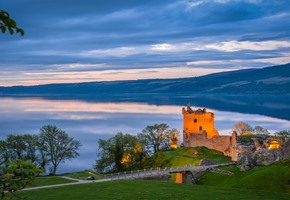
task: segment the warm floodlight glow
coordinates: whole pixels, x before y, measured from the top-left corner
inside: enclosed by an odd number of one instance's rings
[[[277,149],[281,147],[280,143],[277,141],[271,141],[270,145],[269,145],[268,149]]]

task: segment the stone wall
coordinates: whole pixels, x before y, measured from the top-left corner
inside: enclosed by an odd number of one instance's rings
[[[284,159],[290,159],[290,138],[285,138],[285,140],[282,147],[283,155]]]
[[[197,134],[195,133],[191,134],[189,138],[184,137],[184,141],[183,139],[184,145],[186,147],[197,147],[202,146],[219,151],[223,152],[225,156],[232,156],[233,152],[233,147],[236,143],[236,137],[234,136],[215,136],[209,139],[207,136],[207,132],[203,130],[202,134]]]

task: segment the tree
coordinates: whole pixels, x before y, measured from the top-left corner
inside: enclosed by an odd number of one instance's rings
[[[17,135],[9,134],[6,139],[6,141],[8,148],[11,153],[11,160],[18,160],[16,159],[24,160],[25,148],[26,148],[25,144],[21,135]]]
[[[239,135],[245,135],[249,133],[251,133],[252,129],[253,130],[251,126],[248,124],[244,122],[238,122],[240,123],[236,123],[234,126],[234,129],[237,133]]]
[[[0,166],[5,165],[10,161],[11,157],[10,152],[7,145],[7,142],[3,140],[0,140]]]
[[[38,137],[35,135],[34,135],[27,134],[22,136],[24,144],[25,144],[25,161],[32,161],[30,162],[35,163],[38,159],[37,153]]]
[[[30,161],[34,163],[37,161],[37,136],[28,134],[24,135],[17,135],[9,134],[5,140],[6,150],[5,149],[7,160],[6,158],[6,162],[15,160],[19,159],[25,161]]]
[[[152,126],[148,126],[137,136],[140,138],[144,141],[146,141],[150,148],[153,148],[154,153],[155,153],[161,149],[163,147],[168,148],[169,146],[170,138],[172,138],[172,134],[174,133],[176,129],[169,130],[169,126],[166,124],[156,124]]]
[[[283,131],[276,132],[275,135],[281,137],[290,137],[290,130],[281,130]]]
[[[65,162],[65,160],[69,159],[69,160],[78,156],[80,156],[79,155],[78,151],[81,145],[82,144],[78,141],[74,140],[74,138],[68,136],[68,134],[64,131],[55,126],[49,125],[45,125],[47,126],[43,126],[40,130],[39,139],[39,145],[44,154],[52,165],[50,171],[52,174],[56,174],[56,171],[60,163]]]
[[[171,149],[177,149],[179,146],[179,142],[178,138],[180,135],[180,131],[179,131],[176,129],[172,129],[169,133],[170,140],[169,144]]]
[[[0,9],[0,29],[3,34],[4,34],[7,29],[12,36],[15,32],[20,34],[22,37],[24,34],[24,30],[18,27],[16,21],[11,18],[8,12],[5,11]]]
[[[116,171],[122,171],[127,170],[131,168],[142,161],[143,152],[141,145],[136,136],[133,136],[129,134],[118,133],[112,137],[107,140],[100,139],[98,142],[99,149],[98,150],[98,155],[99,159],[96,162],[96,167],[97,171],[101,172]]]
[[[269,135],[270,134],[268,130],[260,126],[255,126],[253,131],[254,131],[255,134],[264,135]]]
[[[31,184],[34,179],[38,174],[42,172],[42,170],[35,166],[33,163],[29,162],[25,162],[20,160],[17,160],[10,163],[7,163],[7,166],[1,166],[0,169],[0,189],[1,199],[3,199],[8,196],[8,199],[11,199],[18,195],[14,194],[20,190]]]

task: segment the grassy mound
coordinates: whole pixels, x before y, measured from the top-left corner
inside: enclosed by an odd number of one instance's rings
[[[145,168],[152,167],[158,167],[177,166],[194,165],[198,165],[200,161],[201,160],[205,158],[209,159],[217,163],[228,162],[230,162],[230,157],[228,157],[224,156],[221,152],[204,147],[200,147],[186,148],[184,146],[184,148],[180,148],[176,150],[160,152],[158,152],[153,155],[143,164]]]
[[[209,185],[222,187],[229,188],[240,188],[260,190],[268,191],[281,192],[286,192],[290,193],[290,159],[288,160],[284,160],[276,163],[270,166],[256,167],[250,171],[242,172],[236,167],[227,167],[223,169],[234,172],[234,176],[229,176],[218,174],[209,173],[202,177],[200,184],[205,185]]]
[[[92,176],[96,179],[104,178],[103,177],[103,175],[94,173],[95,172],[87,171],[78,171],[80,172],[66,173],[61,175],[76,179],[83,180],[88,180],[86,179],[90,176]]]

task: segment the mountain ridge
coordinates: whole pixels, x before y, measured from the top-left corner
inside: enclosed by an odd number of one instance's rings
[[[72,83],[50,84],[30,86],[22,86],[0,87],[0,96],[21,95],[43,96],[50,95],[100,95],[115,95],[150,94],[161,94],[180,95],[200,93],[215,94],[290,94],[290,63],[287,64],[256,69],[247,69],[216,73],[198,77],[194,77],[173,79],[145,79],[135,80],[113,81],[91,82]]]

